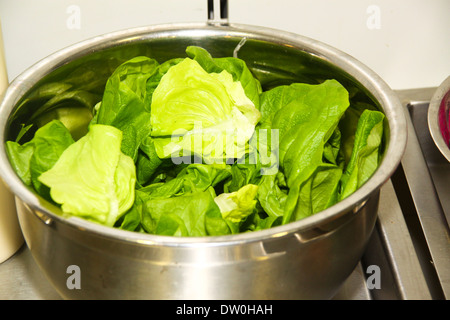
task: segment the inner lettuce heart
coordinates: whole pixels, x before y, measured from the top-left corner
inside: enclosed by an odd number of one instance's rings
[[[227,159],[241,158],[248,150],[249,146],[248,142],[255,131],[255,127],[261,116],[251,100],[246,95],[240,81],[233,81],[232,75],[225,70],[218,73],[209,73],[204,70],[197,61],[187,58],[168,70],[153,93],[151,108],[151,134],[154,139],[156,151],[160,158],[164,158],[195,155],[201,158],[207,163],[225,163]]]

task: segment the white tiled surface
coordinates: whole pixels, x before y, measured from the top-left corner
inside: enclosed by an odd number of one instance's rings
[[[229,16],[231,22],[259,25],[298,33],[325,42],[353,56],[374,70],[394,89],[402,89],[438,86],[450,73],[450,0],[394,0],[314,0],[229,0]],[[0,20],[2,24],[6,58],[9,78],[13,78],[35,62],[60,48],[93,36],[121,29],[152,24],[206,20],[206,0],[4,0],[0,0]]]

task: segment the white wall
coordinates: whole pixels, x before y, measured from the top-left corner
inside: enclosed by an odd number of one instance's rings
[[[375,71],[394,89],[437,87],[450,73],[450,0],[341,0],[271,0],[229,0],[229,22],[259,25],[294,32],[325,42],[352,55]],[[206,20],[206,0],[10,0],[0,0],[0,13],[8,74],[11,79],[40,59],[65,46],[93,36],[121,29],[152,24]]]

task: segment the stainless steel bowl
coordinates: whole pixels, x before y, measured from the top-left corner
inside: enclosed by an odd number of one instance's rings
[[[450,122],[449,116],[450,108],[450,76],[442,82],[433,95],[428,108],[428,124],[431,135],[437,147],[443,156],[450,162]]]
[[[187,45],[200,45],[217,57],[236,54],[247,62],[265,87],[296,81],[314,83],[330,78],[337,79],[350,91],[352,101],[371,103],[385,112],[387,120],[385,139],[386,147],[382,162],[372,178],[353,194],[332,207],[305,219],[267,230],[229,236],[188,238],[158,236],[131,232],[105,227],[77,218],[62,218],[60,210],[39,197],[25,186],[14,172],[8,160],[3,143],[0,148],[1,176],[16,196],[19,219],[26,242],[39,266],[60,294],[67,299],[326,299],[332,297],[354,269],[361,258],[376,221],[379,189],[391,176],[400,162],[406,143],[406,124],[404,111],[395,94],[375,73],[349,55],[312,39],[282,31],[239,24],[213,25],[206,23],[158,25],[116,32],[94,38],[63,49],[37,63],[13,81],[6,92],[0,108],[0,141],[15,138],[21,120],[37,112],[40,103],[23,103],[32,101],[33,93],[52,81],[66,77],[74,72],[97,81],[91,86],[101,88],[106,80],[105,62],[110,68],[138,54],[146,54],[159,60],[182,56]],[[81,288],[74,288],[69,285],[73,270],[78,270]],[[237,46],[244,38],[246,43],[236,51]]]

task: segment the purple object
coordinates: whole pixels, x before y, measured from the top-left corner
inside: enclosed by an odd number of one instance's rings
[[[431,99],[428,110],[428,124],[432,139],[433,139],[435,144],[443,156],[450,162],[450,90],[450,76],[448,76],[441,84],[434,93]]]
[[[439,125],[442,136],[443,137],[446,144],[450,147],[450,115],[449,111],[450,107],[450,91],[448,91],[442,100],[440,105],[439,112]]]

